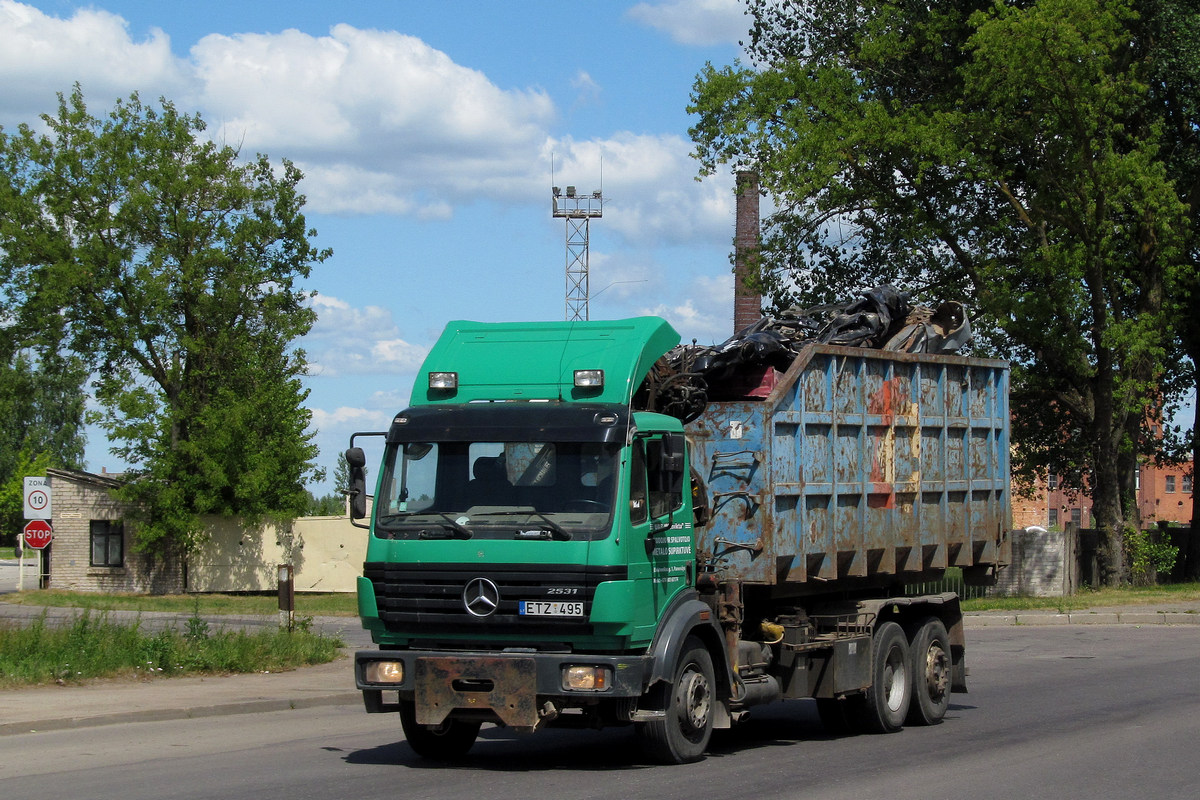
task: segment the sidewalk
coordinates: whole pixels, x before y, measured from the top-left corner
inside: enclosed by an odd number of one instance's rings
[[[42,686],[0,691],[0,736],[138,721],[166,720],[287,710],[330,705],[361,705],[361,696],[354,688],[352,651],[372,647],[368,635],[358,627],[358,619],[324,617],[313,620],[316,628],[341,635],[347,644],[340,658],[328,664],[279,673],[129,681],[97,681],[81,686]],[[1006,625],[1200,625],[1200,601],[1171,604],[1087,609],[1062,613],[1052,609],[1011,612],[975,612],[965,615],[966,628]],[[277,624],[274,617],[209,618],[212,626],[241,627]],[[43,608],[0,603],[0,619],[30,619],[41,615]],[[183,624],[189,615],[142,614],[143,624]],[[74,611],[70,609],[46,609],[49,618],[62,619]]]

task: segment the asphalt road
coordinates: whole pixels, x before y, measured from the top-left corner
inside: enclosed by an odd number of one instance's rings
[[[756,710],[753,720],[717,739],[706,761],[677,768],[644,763],[628,729],[546,732],[523,738],[486,728],[467,762],[447,768],[419,760],[404,744],[394,715],[367,715],[352,705],[259,714],[117,725],[5,737],[0,755],[0,795],[17,800],[72,797],[121,800],[305,798],[494,798],[513,797],[693,799],[697,797],[914,799],[955,798],[1168,798],[1196,795],[1195,735],[1200,717],[1200,636],[1194,626],[1126,626],[996,627],[969,631],[970,695],[956,695],[945,724],[888,735],[832,738],[824,733],[809,702],[784,703]]]
[[[0,594],[8,593],[17,591],[21,574],[20,561],[12,558],[0,559]],[[35,551],[27,551],[24,561],[24,588],[28,590],[37,588],[38,571],[38,557]]]

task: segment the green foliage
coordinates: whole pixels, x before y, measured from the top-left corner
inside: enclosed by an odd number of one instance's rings
[[[188,631],[166,630],[155,633],[143,631],[139,623],[125,624],[109,620],[107,615],[84,612],[70,624],[60,627],[47,625],[44,617],[25,627],[0,626],[0,687],[54,682],[73,683],[101,677],[130,676],[170,677],[196,673],[224,673],[278,671],[331,661],[336,657],[342,641],[305,631],[290,633],[273,630],[260,632],[230,631],[208,632],[206,626],[189,626]]]
[[[1181,310],[1169,296],[1196,271],[1188,255],[1191,207],[1171,171],[1179,149],[1200,154],[1192,115],[1173,139],[1166,134],[1180,94],[1194,103],[1195,72],[1180,75],[1161,68],[1164,15],[1177,13],[1200,24],[1200,13],[1180,3],[1098,0],[932,3],[750,0],[752,67],[707,68],[697,79],[691,110],[699,120],[691,132],[703,174],[722,164],[757,170],[778,211],[766,219],[759,280],[779,306],[826,301],[852,287],[892,281],[928,301],[959,297],[975,310],[976,351],[1012,359],[1015,465],[1026,478],[1048,472],[1070,476],[1091,490],[1098,526],[1110,533],[1104,555],[1110,581],[1121,578],[1121,497],[1131,491],[1137,456],[1155,445],[1145,437],[1146,411],[1180,388],[1181,360],[1175,355]]]
[[[105,593],[75,592],[51,589],[22,592],[5,596],[5,602],[21,604],[88,609],[93,611],[110,610],[153,611],[212,616],[231,615],[276,615],[278,608],[277,592],[227,594],[155,595],[124,593]],[[297,613],[325,616],[357,616],[357,600],[354,593],[321,593],[303,592],[296,595]]]
[[[334,468],[334,491],[319,498],[309,494],[308,516],[344,516],[346,512],[346,497],[342,492],[350,486],[349,468],[344,458],[338,458]]]
[[[1157,531],[1137,529],[1127,525],[1124,530],[1124,545],[1134,584],[1141,586],[1155,585],[1158,573],[1169,574],[1174,567],[1179,553],[1179,548],[1171,544],[1169,537],[1162,535]]]
[[[44,476],[51,463],[50,454],[44,452],[32,457],[27,451],[21,451],[16,454],[16,461],[11,471],[11,476],[0,484],[0,538],[14,545],[24,526],[24,478]]]
[[[329,253],[311,247],[297,187],[302,175],[288,160],[277,166],[262,155],[245,163],[236,149],[203,139],[204,122],[163,99],[158,107],[144,105],[135,93],[101,119],[90,115],[79,88],[60,98],[57,114],[43,116],[47,135],[23,125],[15,135],[0,135],[0,277],[15,329],[34,333],[53,323],[63,346],[93,367],[98,423],[115,443],[114,452],[133,466],[131,479],[119,494],[137,507],[141,522],[134,528],[140,548],[159,553],[196,545],[202,514],[239,514],[253,523],[265,516],[289,517],[303,512],[308,498],[303,484],[317,471],[300,378],[306,371],[305,354],[292,343],[310,329],[315,316],[298,284]]]

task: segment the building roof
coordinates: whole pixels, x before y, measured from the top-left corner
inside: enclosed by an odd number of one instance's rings
[[[47,468],[47,475],[54,478],[66,480],[77,483],[92,485],[100,488],[111,489],[118,488],[125,483],[124,473],[110,473],[98,474],[77,470],[67,469]]]

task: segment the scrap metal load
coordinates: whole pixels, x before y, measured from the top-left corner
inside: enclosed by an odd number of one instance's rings
[[[762,398],[768,394],[776,372],[785,372],[806,344],[817,343],[873,348],[891,351],[949,354],[958,351],[971,337],[971,328],[963,304],[952,300],[933,308],[912,305],[908,296],[887,284],[863,292],[859,297],[847,303],[788,309],[779,318],[765,317],[719,345],[678,345],[656,362],[635,398],[635,408],[651,410],[677,417],[686,423],[700,416],[710,401]]]

